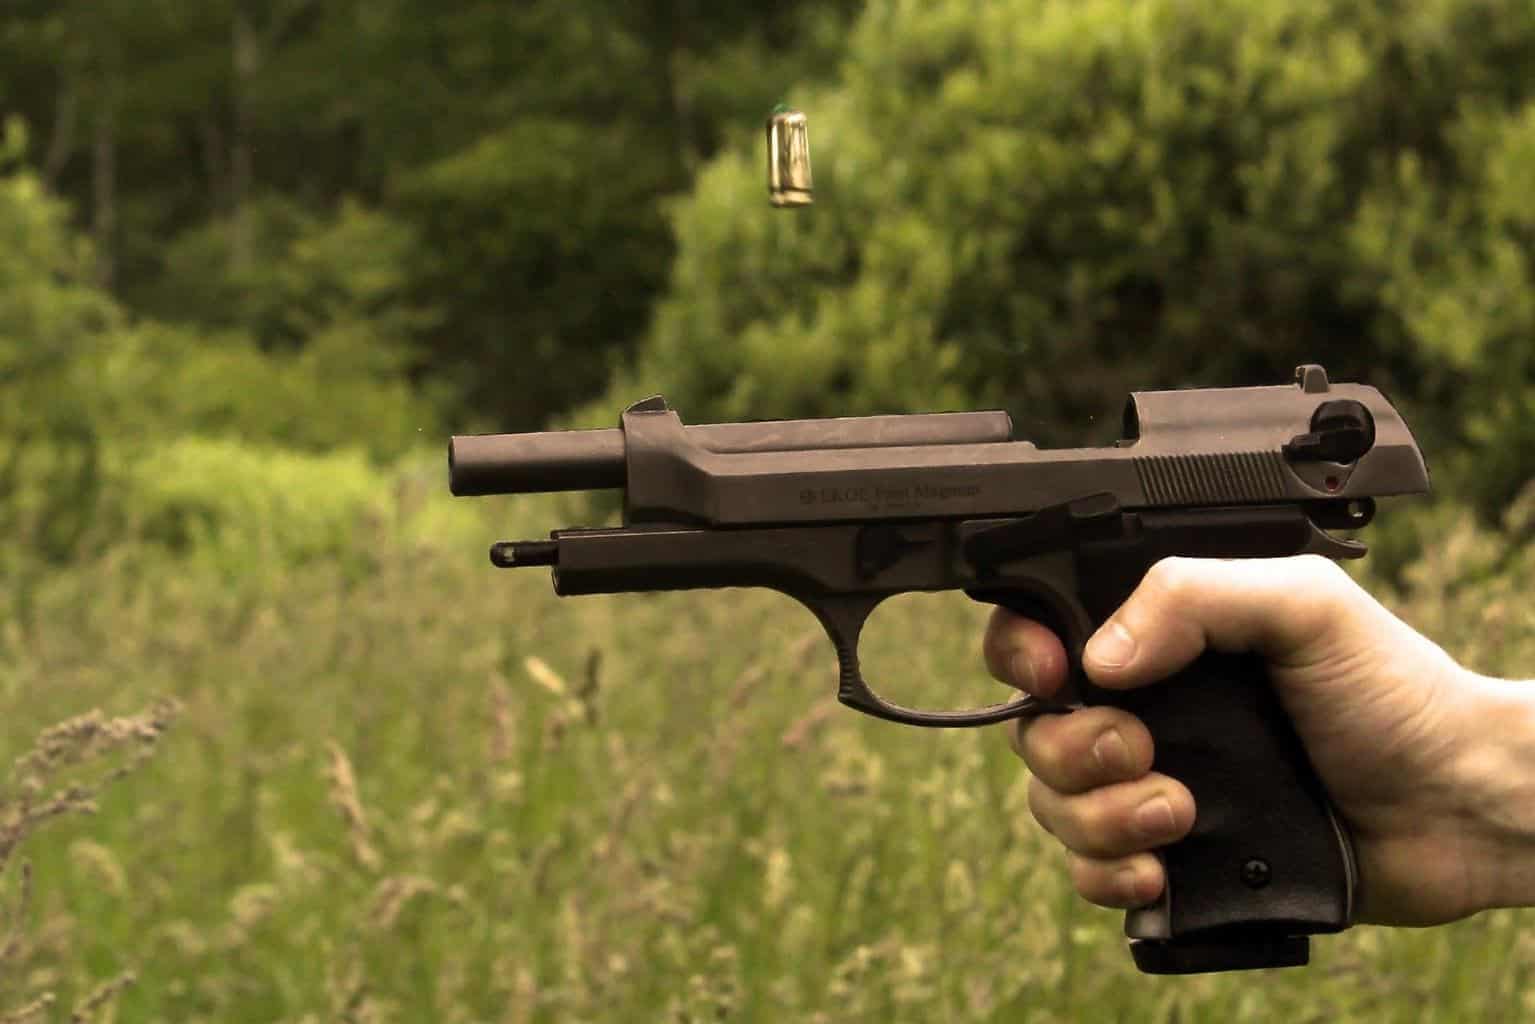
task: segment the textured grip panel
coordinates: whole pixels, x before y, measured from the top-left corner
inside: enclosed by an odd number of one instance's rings
[[[1285,497],[1285,469],[1281,453],[1256,451],[1137,457],[1134,463],[1139,480],[1149,502],[1155,505],[1182,505],[1272,501]]]
[[[1249,947],[1273,944],[1288,937],[1341,930],[1351,923],[1356,878],[1351,845],[1268,679],[1264,662],[1257,655],[1207,653],[1168,682],[1124,693],[1086,686],[1086,702],[1112,704],[1139,716],[1153,734],[1156,769],[1180,781],[1192,791],[1198,812],[1189,836],[1161,851],[1169,884],[1160,903],[1127,914],[1126,929],[1131,938],[1232,949],[1232,967],[1241,966]],[[1207,965],[1202,970],[1233,968]]]

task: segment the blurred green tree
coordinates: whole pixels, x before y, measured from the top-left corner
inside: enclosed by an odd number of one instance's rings
[[[761,4],[694,0],[554,0],[529,4],[517,20],[491,15],[484,9],[461,18],[461,31],[478,39],[495,39],[507,71],[477,132],[452,152],[418,166],[400,179],[401,209],[423,238],[415,275],[417,301],[439,305],[444,313],[428,337],[433,370],[449,377],[474,409],[492,412],[497,429],[530,429],[602,390],[617,359],[628,355],[646,328],[674,249],[663,205],[690,187],[694,170],[726,140],[757,136],[765,112],[791,82],[829,77],[854,2]]]
[[[25,143],[20,120],[12,118],[5,123],[5,143],[0,154],[0,441],[0,530],[9,541],[21,538],[44,557],[59,558],[71,552],[87,525],[101,486],[97,421],[107,403],[98,369],[109,336],[123,324],[115,304],[93,285],[89,250],[66,229],[67,210],[30,173],[4,173],[19,157]],[[11,549],[9,544],[0,547],[0,567]]]
[[[694,0],[552,0],[444,5],[418,0],[195,0],[16,0],[0,27],[0,108],[24,115],[36,141],[28,163],[50,189],[68,198],[96,244],[95,274],[129,310],[217,335],[237,327],[264,349],[304,346],[311,337],[277,310],[307,266],[286,261],[310,241],[345,234],[361,209],[375,230],[411,240],[410,255],[368,303],[389,322],[369,328],[418,382],[440,382],[455,392],[454,423],[531,427],[602,387],[613,353],[626,352],[644,329],[673,247],[661,204],[689,188],[692,171],[741,125],[753,129],[789,82],[829,75],[858,0],[761,4]],[[354,258],[376,264],[362,239]]]
[[[98,284],[91,242],[69,229],[67,208],[30,172],[7,169],[23,148],[21,121],[12,118],[0,149],[0,533],[0,573],[15,572],[17,564],[60,562],[80,555],[81,546],[148,513],[155,495],[188,490],[181,482],[158,480],[143,465],[182,465],[156,454],[186,432],[246,444],[245,463],[257,466],[262,445],[339,453],[337,459],[393,458],[441,430],[428,403],[409,386],[394,348],[379,344],[379,320],[357,313],[392,274],[391,232],[361,211],[346,212],[327,234],[307,238],[282,262],[292,276],[271,286],[290,300],[280,304],[281,322],[306,336],[302,349],[266,352],[246,333],[231,329],[211,338],[179,326],[131,316]],[[354,246],[365,243],[371,260],[353,258]],[[189,475],[207,476],[193,463]]]
[[[1418,352],[1426,372],[1412,387],[1437,435],[1453,442],[1446,478],[1470,493],[1490,516],[1501,515],[1535,473],[1535,207],[1530,200],[1535,193],[1535,98],[1511,111],[1483,96],[1466,101],[1449,131],[1446,159],[1437,167],[1413,152],[1400,154],[1360,212],[1350,231],[1357,253],[1380,273],[1381,340]],[[1434,181],[1451,166],[1453,179]]]

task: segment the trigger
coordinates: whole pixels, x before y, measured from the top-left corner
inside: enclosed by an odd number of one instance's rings
[[[1084,678],[1080,662],[1080,651],[1087,638],[1083,633],[1083,625],[1074,621],[1066,608],[1037,594],[1016,589],[992,589],[973,588],[966,591],[967,596],[975,600],[1000,606],[1038,623],[1056,635],[1065,650],[1067,665],[1066,680],[1056,695],[1048,701],[1041,700],[1043,710],[1053,712],[1067,711],[1082,705],[1080,681]],[[1088,623],[1088,635],[1092,632]]]
[[[1337,538],[1326,532],[1313,522],[1308,522],[1309,534],[1304,545],[1298,549],[1297,554],[1318,554],[1333,559],[1353,559],[1363,557],[1368,551],[1367,545],[1360,541]]]

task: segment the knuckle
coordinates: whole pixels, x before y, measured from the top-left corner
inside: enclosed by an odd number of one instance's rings
[[[1099,784],[1129,780],[1143,775],[1150,769],[1152,758],[1152,741],[1149,731],[1139,719],[1130,713],[1110,707],[1089,708],[1081,725],[1080,753],[1081,771],[1086,783]]]
[[[1069,857],[1069,871],[1074,888],[1081,897],[1099,906],[1114,908],[1125,907],[1128,903],[1124,889],[1123,863],[1097,860],[1074,852]]]
[[[1010,749],[1021,759],[1026,759],[1025,746],[1025,737],[1028,727],[1025,719],[1016,719],[1009,723],[1006,729],[1007,738]]]
[[[1305,603],[1311,606],[1326,603],[1315,601],[1317,595],[1326,599],[1339,599],[1356,588],[1356,584],[1343,568],[1330,559],[1318,554],[1304,554],[1294,558],[1293,569],[1300,578],[1284,588],[1292,593],[1308,591],[1313,599]]]
[[[1101,904],[1103,896],[1100,873],[1091,860],[1077,853],[1071,853],[1068,858],[1069,872],[1073,886],[1079,895],[1088,901]]]
[[[1055,819],[1056,811],[1056,795],[1037,776],[1031,778],[1028,789],[1028,805],[1031,813],[1040,826],[1049,834],[1056,835]]]
[[[1322,555],[1306,554],[1293,558],[1288,579],[1281,578],[1275,582],[1284,619],[1292,624],[1297,633],[1310,636],[1325,634],[1339,625],[1339,609],[1347,604],[1359,587],[1341,566]]]
[[[1174,819],[1178,819],[1177,800],[1154,780],[1145,780],[1106,788],[1066,800],[1056,816],[1063,822],[1065,832],[1073,838],[1080,852],[1100,857],[1122,857],[1149,849],[1159,843],[1172,841],[1174,837],[1159,831],[1149,834],[1137,820],[1137,810],[1156,796],[1167,795],[1173,807]]]
[[[1294,563],[1304,573],[1315,576],[1318,581],[1324,581],[1333,586],[1351,580],[1345,570],[1333,560],[1322,555],[1313,553],[1307,553],[1295,556]]]
[[[1064,754],[1062,748],[1061,723],[1047,715],[1036,720],[1022,731],[1023,756],[1027,765],[1036,775],[1045,775],[1053,780],[1059,776]]]
[[[1072,847],[1079,853],[1101,855],[1111,854],[1122,844],[1117,838],[1122,829],[1100,799],[1095,799],[1096,793],[1064,800],[1058,813],[1062,824],[1062,830],[1071,840]]]
[[[1142,586],[1169,600],[1176,601],[1187,596],[1194,585],[1195,561],[1178,555],[1164,558],[1153,564],[1146,574],[1142,582]]]

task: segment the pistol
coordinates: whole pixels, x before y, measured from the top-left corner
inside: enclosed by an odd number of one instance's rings
[[[1127,399],[1121,438],[1103,447],[1043,449],[1013,436],[1004,412],[971,412],[686,425],[659,395],[629,406],[616,429],[454,436],[449,445],[450,490],[457,496],[622,488],[622,526],[554,530],[547,540],[494,543],[489,556],[497,567],[548,566],[558,595],[755,586],[782,591],[811,609],[836,649],[839,701],[880,719],[917,726],[974,726],[1104,703],[1142,718],[1153,736],[1157,769],[1185,783],[1196,799],[1197,819],[1189,836],[1158,851],[1168,882],[1156,903],[1126,912],[1125,929],[1135,964],[1146,974],[1176,974],[1304,965],[1311,935],[1339,932],[1352,924],[1358,878],[1353,846],[1255,654],[1208,652],[1163,684],[1127,692],[1095,688],[1080,668],[1084,643],[1163,557],[1266,558],[1312,553],[1339,560],[1364,556],[1366,545],[1334,534],[1367,526],[1379,497],[1428,492],[1428,470],[1407,424],[1377,388],[1330,382],[1321,365],[1300,366],[1291,385],[1136,392]],[[1069,681],[1059,700],[1024,697],[972,710],[921,710],[884,700],[860,672],[859,635],[873,609],[895,594],[953,590],[1034,618],[1058,633],[1069,656]]]

